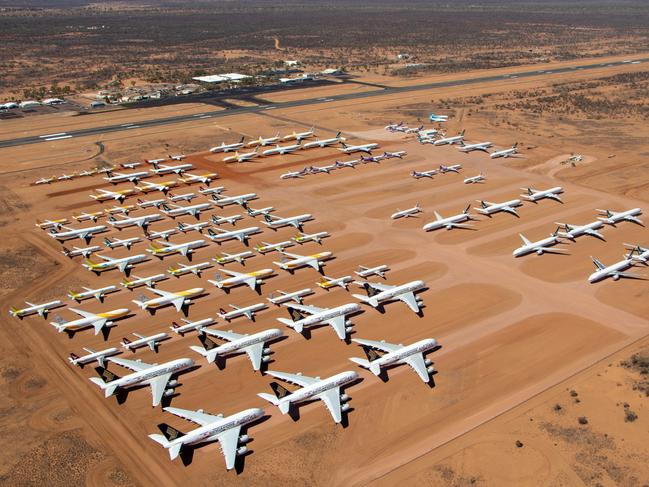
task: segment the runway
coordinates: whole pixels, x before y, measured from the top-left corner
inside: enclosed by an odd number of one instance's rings
[[[388,87],[383,89],[357,93],[344,94],[327,97],[310,98],[257,106],[232,108],[224,110],[208,111],[199,114],[183,115],[119,124],[69,131],[63,129],[59,132],[0,141],[0,148],[10,147],[95,135],[129,130],[139,128],[146,128],[213,118],[220,118],[247,113],[262,113],[269,110],[327,103],[373,97],[439,88],[486,83],[514,79],[529,78],[543,75],[568,73],[578,70],[590,70],[649,62],[649,57],[631,60],[597,63],[583,65],[567,66],[550,70],[541,70],[523,71],[515,73],[453,80],[402,87]]]

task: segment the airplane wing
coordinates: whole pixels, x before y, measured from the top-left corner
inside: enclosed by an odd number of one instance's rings
[[[325,308],[320,308],[315,306],[309,305],[304,305],[291,303],[286,305],[286,307],[294,308],[294,309],[310,314],[315,314],[325,310]]]
[[[202,331],[209,335],[217,337],[217,338],[229,341],[233,341],[240,338],[246,336],[245,334],[241,334],[235,333],[231,331],[225,331],[217,329],[210,329],[206,328]]]
[[[168,298],[176,296],[176,294],[172,292],[165,291],[160,289],[150,288],[150,287],[146,289],[160,296]]]
[[[291,258],[296,259],[305,257],[305,256],[297,254],[293,254],[285,251],[282,251],[282,254]]]
[[[172,302],[178,312],[180,312],[182,309],[183,305],[185,301],[185,297],[181,296],[180,296],[175,299]]]
[[[137,372],[148,369],[155,366],[153,364],[143,363],[145,362],[112,357],[111,356],[108,360],[118,365],[129,369]]]
[[[426,365],[422,353],[418,353],[407,357],[402,360],[411,367],[420,377],[424,382],[428,382],[430,379]]]
[[[218,272],[222,272],[232,277],[240,277],[245,275],[244,273],[240,273],[235,271],[229,270],[222,268],[218,270],[220,271]]]
[[[532,242],[524,236],[522,234],[518,234],[525,245],[530,245]]]
[[[647,277],[639,274],[628,273],[624,272],[616,272],[614,274],[624,278],[647,280]]]
[[[382,291],[390,290],[396,286],[371,282],[366,282],[369,286],[377,290]]]
[[[251,277],[246,278],[244,282],[247,285],[254,291],[257,285],[257,278],[253,276],[249,276]]]
[[[594,230],[588,229],[583,231],[585,232],[584,233],[588,235],[605,241],[604,236],[600,233]]]
[[[643,223],[639,218],[632,216],[627,216],[625,219],[628,221],[630,221],[639,225],[643,225]]]
[[[568,254],[567,250],[559,248],[547,247],[538,247],[534,250],[537,250],[541,249],[545,253],[552,253],[566,255]]]
[[[263,353],[264,344],[265,343],[262,342],[249,346],[243,349],[249,357],[252,363],[254,370],[258,370],[261,366],[261,362]]]
[[[71,311],[85,318],[96,318],[97,316],[96,314],[74,308],[67,308]]]
[[[266,374],[270,375],[277,378],[294,384],[303,387],[310,385],[319,381],[320,380],[312,377],[297,374],[293,374],[281,372],[271,371],[266,371]]]
[[[515,216],[519,216],[515,209],[516,208],[514,208],[510,206],[505,206],[501,208],[502,210]]]
[[[362,339],[353,339],[353,341],[361,345],[370,347],[378,349],[386,352],[390,352],[395,351],[403,347],[402,346],[381,341],[377,341]]]
[[[98,257],[104,260],[104,261],[111,262],[116,259],[111,258],[111,257],[100,254],[94,254]],[[76,250],[76,247],[75,248]]]
[[[236,426],[221,433],[217,436],[221,449],[221,451],[225,459],[227,469],[230,470],[235,467],[236,454],[238,446],[239,434],[242,426]]]
[[[149,385],[151,386],[152,400],[153,400],[152,404],[155,406],[159,405],[162,399],[166,389],[166,387],[172,374],[168,372],[167,374],[161,375],[154,378],[149,381]]]
[[[345,325],[346,319],[344,315],[341,315],[328,320],[325,322],[330,325],[334,330],[340,339],[343,340],[346,338],[346,332]]]
[[[320,265],[318,259],[316,258],[312,258],[305,262],[306,266],[307,265],[315,269],[315,270],[319,270],[320,269]]]
[[[413,292],[408,292],[397,296],[397,298],[407,304],[408,306],[413,312],[418,313],[419,311],[419,306],[417,302],[416,298]]]
[[[324,392],[318,395],[317,397],[322,400],[327,408],[331,414],[333,418],[336,423],[340,423],[342,419],[341,405],[340,400],[340,387],[335,387]]]
[[[187,420],[202,426],[212,423],[224,417],[222,414],[214,415],[198,411],[188,410],[172,407],[165,407],[164,410],[170,413]]]

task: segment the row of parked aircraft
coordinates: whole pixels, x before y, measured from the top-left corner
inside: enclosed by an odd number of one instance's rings
[[[298,179],[303,178],[308,175],[322,174],[323,173],[329,174],[335,170],[347,168],[355,168],[358,164],[379,163],[384,160],[395,158],[402,159],[407,155],[406,151],[389,152],[385,151],[383,154],[374,156],[373,155],[361,156],[360,158],[346,161],[341,161],[337,160],[332,164],[324,166],[307,166],[299,171],[290,171],[285,173],[280,176],[280,179]]]

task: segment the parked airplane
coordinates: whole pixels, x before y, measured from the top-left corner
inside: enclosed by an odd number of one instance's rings
[[[149,437],[169,450],[171,460],[175,460],[183,446],[219,441],[226,463],[226,470],[234,469],[237,456],[245,455],[248,451],[247,446],[238,446],[249,441],[248,435],[240,435],[241,426],[259,420],[264,414],[263,409],[253,408],[225,417],[221,414],[213,415],[206,413],[202,410],[194,411],[170,407],[166,407],[164,410],[199,425],[199,427],[185,434],[166,424],[162,423],[159,427],[163,434],[151,434]]]
[[[283,255],[279,262],[274,261],[273,263],[279,267],[292,273],[296,269],[306,266],[309,266],[319,271],[322,269],[322,261],[332,258],[332,252],[328,251],[320,252],[310,255],[303,256],[303,255],[289,253],[283,250],[278,251]]]
[[[452,145],[458,143],[463,143],[465,131],[463,129],[458,135],[450,137],[443,137],[434,141],[433,144],[435,146],[444,145],[449,144],[447,145]]]
[[[195,366],[194,361],[188,358],[177,359],[160,364],[149,364],[139,360],[135,361],[110,357],[109,361],[135,372],[120,377],[102,367],[95,368],[100,377],[93,377],[89,379],[104,391],[105,397],[109,397],[119,390],[125,390],[132,386],[149,385],[151,389],[153,408],[161,403],[163,397],[174,395],[174,388],[179,382],[171,377]]]
[[[170,328],[171,330],[179,335],[184,337],[185,333],[192,331],[197,331],[199,335],[204,334],[204,328],[211,325],[215,323],[215,320],[210,317],[200,320],[196,321],[192,321],[182,318],[180,320],[186,324],[180,325],[174,321]]]
[[[134,194],[134,189],[128,189],[117,191],[112,191],[104,190],[100,188],[95,188],[96,194],[90,194],[89,196],[97,201],[102,202],[113,200],[119,201],[120,203],[124,201],[126,197],[130,196]]]
[[[213,188],[203,188],[203,186],[199,187],[199,193],[200,193],[204,195],[219,195],[226,189],[224,188],[226,187],[220,186]]]
[[[432,122],[447,122],[448,120],[448,116],[446,115],[437,115],[433,113],[431,113],[429,117],[429,120]]]
[[[498,151],[495,151],[490,154],[490,158],[493,159],[501,157],[506,158],[508,158],[518,153],[517,147],[518,143],[516,142],[511,148]]]
[[[401,150],[402,151],[391,152],[385,151],[382,155],[383,158],[387,159],[396,158],[403,159],[403,157],[407,155],[407,151]]]
[[[102,247],[98,246],[90,246],[83,248],[73,246],[71,250],[63,246],[62,254],[70,258],[78,256],[82,256],[87,258],[94,252],[102,250]]]
[[[620,212],[614,212],[610,210],[595,210],[606,215],[605,217],[598,217],[599,220],[607,224],[614,226],[618,223],[625,221],[633,222],[639,225],[644,226],[643,222],[636,216],[643,214],[641,208],[634,208],[629,210]]]
[[[353,159],[355,160],[343,161],[335,160],[334,166],[339,169],[340,168],[355,168],[355,166],[361,163],[361,159]]]
[[[289,241],[284,241],[276,243],[272,243],[262,242],[263,245],[259,245],[255,246],[255,250],[262,254],[262,255],[270,252],[277,251],[283,251],[287,247],[295,245],[292,241],[288,240]]]
[[[165,204],[167,200],[164,198],[159,198],[161,199],[151,200],[144,200],[138,199],[137,201],[137,205],[141,208],[154,207],[158,209],[163,205],[161,204]]]
[[[385,279],[385,274],[390,268],[386,265],[381,265],[374,267],[370,268],[359,265],[358,268],[360,269],[357,271],[355,271],[355,274],[363,278],[369,277],[373,275],[376,275],[384,279]]]
[[[488,148],[494,144],[491,142],[485,142],[470,144],[466,144],[462,141],[460,141],[460,146],[458,147],[458,151],[466,153],[478,150],[488,153]]]
[[[338,278],[331,278],[323,275],[317,285],[323,289],[328,290],[335,287],[340,287],[347,290],[349,283],[353,281],[353,277],[349,276],[345,276]]]
[[[157,308],[163,307],[172,304],[179,313],[184,307],[192,302],[192,299],[200,295],[204,292],[204,288],[193,288],[177,292],[172,292],[146,287],[147,290],[159,296],[148,300],[145,296],[144,296],[132,301],[134,303],[144,310],[147,309],[153,314]]]
[[[133,332],[132,334],[136,336],[137,340],[130,340],[125,336],[120,344],[123,348],[135,353],[138,348],[147,347],[152,351],[157,353],[159,344],[160,342],[171,338],[167,333],[160,333],[148,336],[146,336]]]
[[[155,191],[159,191],[165,194],[173,187],[177,186],[177,181],[168,181],[164,182],[156,183],[145,181],[141,181],[139,185],[134,187],[138,190],[144,193]]]
[[[241,229],[231,230],[224,230],[220,228],[208,228],[207,233],[207,237],[214,242],[219,244],[226,241],[235,239],[238,240],[247,246],[250,236],[261,232],[260,231],[259,227],[254,226]]]
[[[223,224],[228,223],[234,226],[238,220],[242,220],[244,218],[239,214],[228,216],[219,216],[214,214],[210,217],[213,224],[218,226]]]
[[[79,303],[86,299],[94,298],[102,303],[106,295],[113,292],[117,292],[119,289],[114,285],[110,285],[103,287],[94,289],[82,286],[83,291],[79,292],[69,291],[67,295],[71,299],[76,301]]]
[[[271,206],[258,209],[254,209],[250,207],[245,207],[246,211],[249,216],[254,217],[261,215],[266,215],[274,211],[274,207]]]
[[[207,245],[204,239],[199,239],[197,240],[176,244],[166,243],[168,242],[155,241],[161,246],[156,246],[152,242],[146,251],[162,260],[164,257],[175,254],[179,254],[186,257],[190,260],[191,255],[195,250],[195,249],[203,247]]]
[[[106,358],[114,355],[121,354],[120,350],[114,347],[109,348],[99,351],[95,351],[89,348],[83,347],[83,348],[88,354],[81,356],[71,352],[68,359],[71,364],[82,368],[86,365],[95,361],[96,361],[99,366],[105,367]]]
[[[44,177],[39,179],[33,183],[37,185],[48,184],[54,182],[55,178],[56,177],[44,178]]]
[[[104,209],[104,212],[109,215],[128,215],[129,212],[137,209],[135,205],[125,205],[119,206],[115,205],[111,207]]]
[[[345,304],[334,308],[320,308],[315,306],[289,303],[291,304],[284,304],[288,309],[291,319],[281,318],[277,318],[277,320],[293,329],[298,333],[302,333],[304,328],[316,325],[326,324],[332,327],[341,340],[345,340],[348,332],[352,331],[352,326],[351,321],[346,318],[346,315],[360,312],[361,308],[358,304],[354,303]]]
[[[198,222],[194,224],[190,224],[179,222],[177,226],[178,230],[183,233],[187,233],[191,231],[197,231],[198,233],[202,233],[203,229],[209,226],[209,222]]]
[[[356,294],[351,295],[375,308],[377,308],[385,302],[392,301],[396,299],[403,301],[414,313],[419,313],[422,302],[414,293],[425,287],[425,283],[420,280],[416,280],[400,285],[390,285],[364,281],[357,283],[366,290],[367,296]]]
[[[140,277],[133,275],[131,279],[126,279],[122,280],[121,285],[126,288],[130,290],[141,286],[154,287],[157,282],[168,279],[168,277],[164,274],[157,274],[152,276],[144,277]]]
[[[248,193],[235,196],[223,197],[217,198],[217,194],[212,196],[217,206],[222,207],[227,206],[233,204],[237,204],[245,208],[249,201],[254,200],[258,198],[257,194],[253,193]]]
[[[248,258],[253,258],[256,254],[251,251],[245,251],[240,253],[234,254],[230,254],[223,252],[222,255],[213,258],[212,260],[217,263],[222,265],[233,262],[236,262],[242,265],[245,265],[245,260]]]
[[[155,165],[154,169],[151,170],[151,172],[158,175],[173,174],[181,175],[183,173],[194,168],[191,163],[183,163],[185,164],[171,165],[167,165],[161,164]]]
[[[622,260],[608,266],[606,266],[599,260],[591,256],[591,258],[597,270],[588,277],[589,283],[595,283],[610,277],[615,281],[619,280],[620,278],[647,279],[643,276],[638,274],[624,272],[633,266],[635,262],[632,258],[632,251],[622,259]]]
[[[478,212],[489,217],[494,214],[500,212],[506,212],[511,214],[519,218],[519,216],[515,208],[522,205],[521,200],[515,199],[500,203],[496,203],[480,200],[476,200],[481,203],[480,207],[473,208]]]
[[[168,241],[170,236],[178,233],[177,228],[170,228],[170,229],[159,231],[148,231],[146,234],[146,238],[149,240],[164,239],[162,240]]]
[[[259,147],[256,147],[254,151],[249,152],[245,153],[240,153],[237,151],[231,156],[225,157],[222,161],[228,163],[231,162],[235,162],[242,163],[252,159],[259,156]]]
[[[72,218],[79,222],[90,221],[95,223],[106,214],[102,211],[98,211],[96,212],[83,212],[78,215],[73,215]]]
[[[176,203],[182,201],[190,202],[198,196],[194,193],[189,193],[179,194],[177,195],[170,192],[169,192],[167,196],[167,201],[169,202]]]
[[[462,164],[457,164],[448,166],[441,164],[439,167],[439,172],[443,174],[445,174],[449,172],[459,173],[459,172],[462,168]]]
[[[95,234],[108,231],[108,228],[104,225],[98,225],[90,227],[76,229],[62,225],[62,230],[57,232],[54,228],[49,230],[49,235],[53,238],[59,241],[65,241],[78,238],[88,243]]]
[[[371,143],[359,145],[347,145],[341,141],[342,148],[337,149],[345,154],[349,154],[357,152],[361,152],[371,154],[371,151],[379,147],[379,144],[375,143]]]
[[[152,175],[147,171],[129,173],[113,172],[112,171],[108,173],[108,177],[104,177],[103,179],[113,184],[117,184],[122,182],[126,182],[137,183],[142,179],[149,177]]]
[[[300,141],[304,139],[310,138],[315,136],[315,127],[312,126],[309,131],[303,132],[297,132],[293,131],[292,133],[287,135],[283,137],[283,140],[295,140]]]
[[[163,204],[161,211],[168,216],[175,219],[176,217],[186,215],[190,215],[194,217],[198,220],[202,211],[205,211],[211,208],[212,206],[210,202],[206,202],[204,203],[200,203],[188,206],[171,205]]]
[[[255,292],[263,282],[263,278],[270,277],[273,273],[273,269],[259,269],[261,270],[245,273],[241,273],[224,269],[223,268],[219,271],[231,277],[223,278],[218,272],[215,276],[215,280],[207,280],[212,284],[228,293],[230,288],[245,284],[250,287]]]
[[[486,175],[485,175],[481,172],[476,176],[469,177],[465,179],[464,180],[464,184],[472,184],[483,183],[486,179]]]
[[[183,275],[191,273],[201,278],[201,272],[206,269],[213,267],[208,261],[191,265],[186,265],[179,263],[174,267],[173,265],[168,268],[167,272],[175,277],[180,277]]]
[[[360,339],[352,339],[352,341],[361,345],[367,357],[367,360],[360,358],[350,358],[351,361],[361,366],[370,370],[374,375],[379,376],[381,372],[381,367],[387,367],[398,364],[407,364],[415,371],[424,382],[429,382],[434,369],[430,360],[424,358],[424,353],[437,347],[438,345],[436,339],[428,338],[413,343],[409,345],[395,344],[388,343],[384,341],[376,341]],[[376,352],[374,348],[384,352],[382,355]]]
[[[87,258],[83,264],[84,267],[98,275],[104,271],[115,269],[119,269],[120,272],[126,273],[127,270],[131,268],[137,263],[147,260],[146,254],[139,254],[131,255],[121,258],[114,258],[98,254],[95,255],[104,261],[102,262],[96,263]]]
[[[302,144],[299,142],[298,143],[289,145],[281,146],[278,144],[274,147],[264,150],[261,155],[264,156],[270,156],[278,154],[281,155],[292,153],[300,149]]]
[[[321,244],[322,239],[329,237],[330,235],[328,232],[324,231],[323,232],[319,232],[311,234],[307,234],[300,232],[295,236],[290,239],[301,245],[302,244],[312,241],[318,243],[316,244]]]
[[[520,195],[527,200],[535,203],[540,200],[545,198],[552,199],[561,203],[563,203],[559,195],[564,192],[562,187],[555,187],[545,190],[536,190],[532,188],[520,188],[527,193]]]
[[[397,211],[391,215],[390,219],[396,219],[413,217],[417,214],[423,211],[418,202],[414,207],[409,208],[405,210],[401,210],[397,209]]]
[[[278,142],[280,138],[278,132],[277,135],[273,137],[265,138],[261,137],[261,136],[257,139],[252,140],[245,144],[249,147],[258,146],[266,146]]]
[[[606,241],[602,233],[595,231],[603,226],[603,222],[598,220],[586,224],[582,226],[572,225],[565,223],[555,223],[565,230],[559,233],[560,236],[575,241],[576,238],[583,235],[589,235],[604,241]]]
[[[186,157],[187,156],[183,154],[177,155],[173,155],[169,154],[168,157],[171,160],[180,161],[185,159]]]
[[[314,141],[309,142],[304,144],[303,148],[306,149],[317,148],[315,147],[323,148],[332,145],[344,142],[347,140],[341,136],[341,132],[338,132],[333,138],[325,139],[317,139]]]
[[[473,228],[469,225],[461,223],[466,222],[476,219],[469,213],[470,209],[470,205],[468,205],[461,213],[444,218],[436,211],[434,212],[436,220],[423,226],[423,231],[430,231],[442,228],[449,230],[456,228],[465,229]]]
[[[73,308],[67,308],[81,317],[77,319],[67,322],[59,318],[49,324],[56,328],[59,333],[65,332],[72,334],[82,329],[90,327],[94,327],[94,334],[98,335],[104,327],[109,327],[113,326],[113,321],[117,319],[125,317],[129,313],[129,309],[124,308],[98,313],[97,314]]]
[[[141,163],[139,162],[132,162],[128,163],[124,163],[120,164],[121,167],[125,169],[134,169],[137,167],[141,166]]]
[[[519,257],[534,252],[541,256],[544,253],[549,253],[566,254],[566,250],[562,249],[551,248],[555,245],[562,243],[558,234],[558,229],[548,237],[534,242],[531,241],[521,234],[518,234],[523,242],[522,246],[514,250],[512,254],[515,257]]]
[[[160,214],[150,214],[137,217],[120,216],[121,219],[118,219],[112,216],[108,217],[107,222],[110,226],[111,225],[119,230],[129,227],[133,226],[137,226],[145,230],[150,224],[163,218]]]
[[[384,129],[390,132],[396,131],[396,130],[404,125],[404,122],[402,121],[398,123],[396,123],[390,122],[386,127],[385,125]]]
[[[300,386],[298,390],[291,392],[275,382],[270,384],[275,395],[260,392],[258,396],[278,407],[283,414],[287,414],[292,404],[320,398],[325,404],[336,423],[340,423],[342,419],[342,413],[349,410],[349,405],[345,402],[349,400],[349,396],[340,392],[341,387],[357,380],[359,375],[353,371],[346,371],[324,379],[298,374],[291,374],[273,371],[268,371],[264,373],[279,379]]]
[[[309,171],[307,167],[306,167],[299,171],[291,171],[284,173],[280,175],[280,179],[293,179],[302,178],[309,173]]]
[[[225,144],[223,141],[219,146],[212,147],[209,151],[213,153],[222,152],[226,153],[232,151],[242,148],[244,145],[243,141],[245,140],[243,135],[238,143]]]
[[[311,174],[315,174],[324,173],[328,174],[333,170],[337,169],[338,167],[336,163],[333,164],[325,166],[310,166],[308,169]]]
[[[122,239],[118,239],[116,238],[112,240],[107,237],[104,239],[104,243],[107,248],[114,249],[119,247],[123,247],[129,250],[133,244],[142,241],[142,239],[138,237],[134,237]]]
[[[76,177],[76,173],[70,175],[66,174],[63,174],[57,177],[57,180],[60,181],[71,180],[75,178]]]
[[[434,175],[438,173],[438,169],[433,169],[431,170],[425,171],[421,171],[413,170],[411,173],[411,177],[416,178],[414,179],[428,178],[433,179]]]
[[[245,352],[248,356],[252,364],[254,372],[260,370],[262,363],[266,363],[270,361],[270,349],[265,346],[266,342],[279,338],[283,336],[283,332],[278,329],[268,329],[251,335],[234,333],[231,330],[227,331],[214,329],[204,330],[205,333],[198,337],[203,346],[190,346],[191,349],[206,358],[208,363],[214,363],[217,357],[222,358],[233,353]],[[228,342],[222,345],[218,345],[205,335],[212,336]]]
[[[310,214],[302,214],[290,217],[283,218],[267,214],[265,214],[263,223],[268,227],[274,230],[287,226],[292,226],[298,229],[298,230],[302,230],[302,226],[304,222],[308,221],[313,220],[313,216]]]
[[[20,309],[14,307],[10,307],[9,314],[20,319],[33,314],[37,314],[46,320],[48,314],[51,310],[65,305],[61,300],[54,300],[49,302],[38,304],[31,303],[26,301],[25,302],[28,306],[24,308]]]
[[[303,297],[313,294],[313,292],[310,288],[306,288],[297,291],[291,292],[286,292],[281,290],[277,290],[270,294],[267,298],[268,301],[277,306],[283,303],[291,301],[301,305],[303,301]]]
[[[255,322],[255,313],[268,307],[265,303],[257,303],[252,305],[244,307],[239,307],[231,304],[229,305],[232,309],[232,311],[226,311],[224,308],[220,308],[217,314],[220,318],[228,322],[236,318],[241,316],[245,317],[251,321]]]
[[[65,224],[69,224],[69,219],[65,218],[58,219],[52,220],[47,219],[43,221],[39,221],[37,220],[35,225],[41,229],[52,229],[61,230]]]

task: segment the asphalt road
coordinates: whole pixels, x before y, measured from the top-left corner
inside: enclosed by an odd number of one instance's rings
[[[508,79],[527,78],[551,74],[558,74],[580,70],[588,70],[648,62],[649,58],[641,58],[630,61],[620,61],[605,63],[596,63],[578,66],[568,66],[550,70],[535,70],[516,73],[446,81],[401,87],[388,87],[381,90],[340,95],[328,97],[310,98],[272,104],[247,107],[238,107],[225,110],[212,111],[196,114],[154,119],[136,122],[96,127],[66,132],[60,132],[0,141],[0,148],[10,147],[52,141],[131,130],[137,128],[145,128],[206,119],[227,117],[247,113],[257,113],[275,109],[295,107],[374,97],[439,88],[485,83]]]

